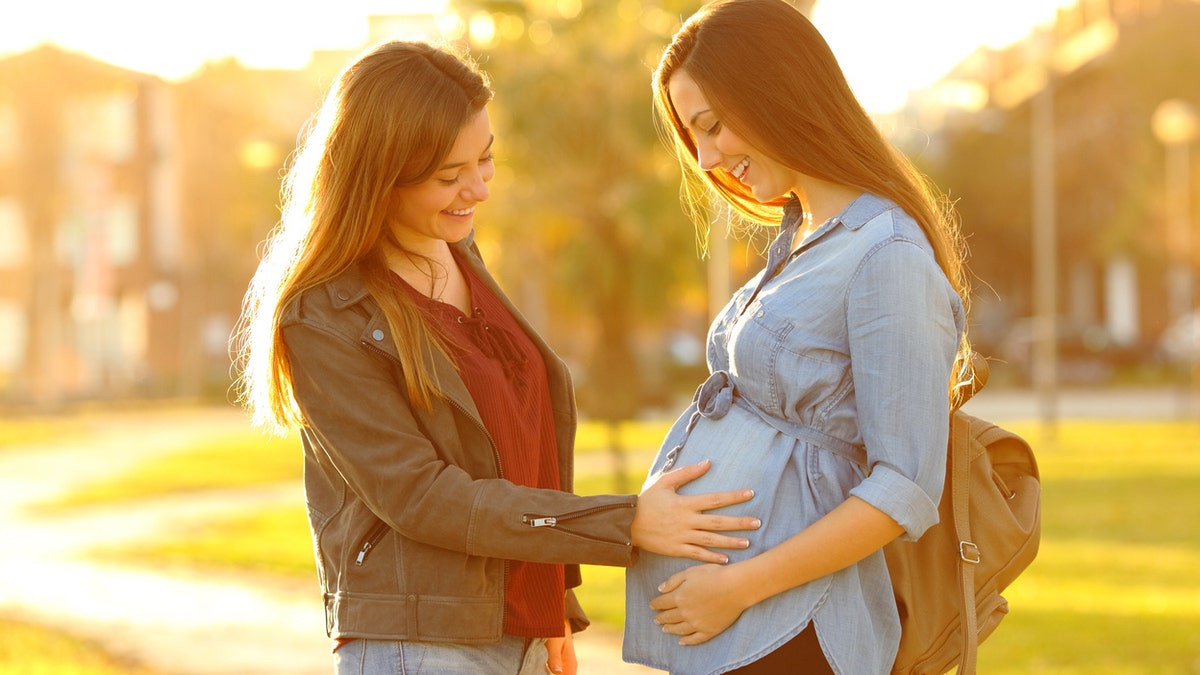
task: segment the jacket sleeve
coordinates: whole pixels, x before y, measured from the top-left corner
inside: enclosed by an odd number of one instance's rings
[[[398,365],[324,325],[302,321],[283,328],[295,397],[305,420],[306,433],[320,462],[331,464],[350,489],[378,517],[406,537],[425,543],[478,556],[552,563],[583,563],[624,566],[631,564],[633,552],[629,534],[636,502],[636,495],[579,496],[556,490],[521,487],[499,478],[476,478],[446,458],[423,432],[397,379]],[[457,436],[477,446],[455,449],[461,453],[486,453],[489,462],[494,450],[478,430],[459,429]],[[438,419],[461,426],[464,415],[444,415]],[[533,527],[529,514],[542,519]]]

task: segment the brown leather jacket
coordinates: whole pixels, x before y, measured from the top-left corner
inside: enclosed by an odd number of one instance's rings
[[[492,643],[502,636],[506,558],[567,564],[567,588],[580,584],[578,563],[629,566],[634,554],[629,535],[637,497],[631,495],[573,496],[573,452],[577,415],[568,370],[500,291],[469,239],[455,246],[505,303],[545,357],[558,443],[562,491],[515,486],[501,477],[496,450],[460,377],[446,358],[430,355],[427,361],[447,395],[427,411],[410,404],[388,325],[355,269],[304,294],[284,315],[283,334],[294,382],[294,393],[307,423],[302,430],[307,506],[330,637]],[[588,623],[569,590],[564,591],[573,630],[582,630]]]

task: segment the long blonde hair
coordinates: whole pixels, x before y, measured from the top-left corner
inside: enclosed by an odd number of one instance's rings
[[[965,243],[949,203],[903,154],[886,140],[852,92],[829,46],[809,20],[783,0],[716,0],[686,20],[664,52],[653,77],[657,121],[676,149],[684,171],[683,192],[685,205],[700,228],[706,225],[705,185],[719,195],[741,217],[757,223],[778,222],[784,196],[765,204],[756,201],[749,189],[726,172],[700,170],[695,143],[671,102],[668,82],[677,71],[687,70],[720,120],[745,141],[779,163],[808,176],[831,183],[856,187],[892,200],[917,221],[933,247],[939,265],[965,304],[969,301],[970,288],[965,265]],[[955,369],[955,381],[970,377],[965,335]]]
[[[282,187],[282,219],[267,240],[265,252],[246,294],[234,341],[239,401],[249,410],[254,423],[278,432],[304,423],[293,393],[292,377],[279,326],[284,312],[301,294],[359,266],[367,288],[385,314],[396,342],[410,399],[426,409],[441,392],[425,368],[423,355],[430,349],[445,351],[445,345],[414,303],[390,281],[383,249],[399,247],[386,223],[395,187],[419,184],[433,174],[449,152],[462,127],[492,99],[489,81],[468,56],[422,42],[386,41],[366,51],[340,74],[293,157]]]

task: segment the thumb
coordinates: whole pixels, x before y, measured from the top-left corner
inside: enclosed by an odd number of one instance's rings
[[[663,474],[660,482],[665,486],[673,488],[678,488],[698,478],[706,473],[711,466],[711,461],[706,459],[697,464],[687,465]]]

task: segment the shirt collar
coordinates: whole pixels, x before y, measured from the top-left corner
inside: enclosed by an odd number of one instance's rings
[[[839,222],[851,230],[857,230],[878,215],[896,206],[892,201],[865,191],[847,205],[839,215],[831,219],[827,224],[831,226]]]

